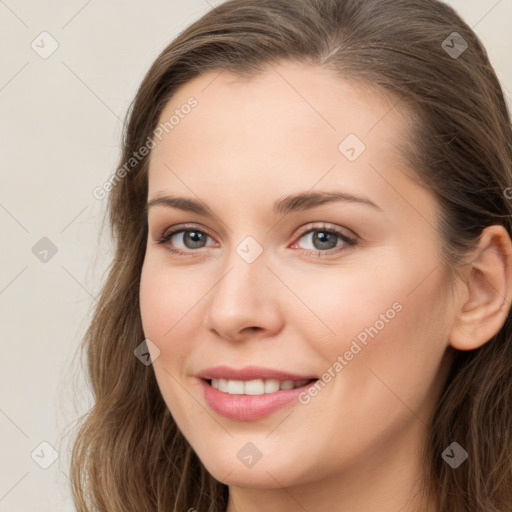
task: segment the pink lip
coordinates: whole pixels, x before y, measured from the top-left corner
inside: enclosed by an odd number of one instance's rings
[[[295,389],[287,390],[280,390],[274,393],[270,393],[261,395],[236,395],[223,392],[213,388],[205,379],[199,379],[200,385],[202,386],[205,399],[209,406],[217,413],[233,420],[246,421],[256,420],[262,418],[271,414],[282,407],[298,399],[297,397],[315,382],[310,382],[303,386]]]
[[[317,377],[313,375],[300,375],[262,367],[252,366],[247,366],[241,369],[237,369],[226,366],[217,366],[203,370],[196,375],[198,378],[209,380],[213,378],[218,379],[239,380],[274,379],[282,381],[287,380],[294,380],[292,381],[303,380],[316,379]]]
[[[299,395],[314,383],[310,382],[299,388],[288,390],[280,390],[276,392],[259,395],[234,395],[220,391],[212,387],[207,381],[213,379],[241,380],[243,381],[261,379],[275,379],[281,381],[290,380],[294,381],[303,380],[317,380],[317,377],[310,375],[300,375],[262,367],[252,366],[237,369],[226,366],[217,366],[200,371],[197,376],[202,387],[205,399],[209,406],[217,413],[231,419],[242,421],[249,421],[259,419],[269,415],[288,404],[297,400]]]

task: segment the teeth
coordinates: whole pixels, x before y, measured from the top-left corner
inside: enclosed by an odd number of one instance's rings
[[[289,380],[285,381],[283,381],[280,386],[280,389],[286,390],[293,389],[294,387],[294,382]]]
[[[229,380],[227,382],[227,393],[232,394],[244,394],[244,382],[241,381]]]
[[[218,389],[223,392],[228,392],[228,381],[225,379],[215,379],[217,383],[217,389]],[[212,384],[213,386],[213,382],[212,380]]]
[[[308,379],[296,381],[289,380],[281,381],[274,379],[258,379],[246,381],[221,379],[211,379],[211,386],[223,392],[231,394],[259,395],[271,393],[274,393],[280,390],[291,390],[303,386],[309,382]]]
[[[264,392],[267,393],[271,393],[279,391],[280,387],[280,383],[278,380],[272,379],[268,379],[268,380],[261,381],[264,382]]]

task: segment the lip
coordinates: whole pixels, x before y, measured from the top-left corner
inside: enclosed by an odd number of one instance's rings
[[[201,371],[197,375],[205,400],[212,410],[221,415],[230,419],[241,421],[252,421],[263,418],[292,403],[298,401],[298,396],[311,386],[318,380],[316,376],[300,375],[262,367],[250,366],[240,369],[231,368],[226,366],[218,366]],[[214,378],[219,379],[235,380],[276,379],[281,381],[288,380],[310,380],[306,385],[297,388],[258,395],[238,395],[226,393],[212,387],[208,381]]]
[[[287,380],[294,380],[292,381],[317,379],[318,377],[314,375],[301,375],[273,369],[255,366],[249,366],[239,369],[226,366],[216,366],[200,371],[196,376],[201,379],[209,380],[214,378],[217,379],[238,380],[273,379],[282,381]]]
[[[213,388],[205,379],[198,379],[202,388],[204,397],[208,405],[217,413],[230,419],[241,421],[253,421],[267,416],[281,408],[295,401],[298,401],[298,396],[317,381],[312,381],[301,387],[289,390],[282,390],[272,393],[257,395],[236,395],[223,392]]]

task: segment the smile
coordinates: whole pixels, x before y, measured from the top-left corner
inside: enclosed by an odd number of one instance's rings
[[[319,380],[317,379],[286,380],[282,381],[275,379],[255,379],[247,381],[213,378],[209,380],[201,378],[199,380],[205,402],[209,408],[218,414],[228,419],[240,421],[254,421],[270,415],[280,409],[299,401],[299,395]]]
[[[303,387],[315,379],[306,379],[294,381],[292,380],[286,380],[280,381],[276,379],[259,379],[243,381],[244,380],[236,380],[220,379],[214,378],[208,382],[213,388],[225,393],[236,395],[259,395],[275,393],[281,390],[289,390]]]

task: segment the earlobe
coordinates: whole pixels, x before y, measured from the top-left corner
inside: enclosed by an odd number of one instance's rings
[[[483,230],[479,245],[468,265],[464,283],[465,291],[460,302],[455,310],[456,316],[450,335],[450,345],[459,350],[473,350],[483,345],[499,332],[507,317],[512,299],[512,242],[505,228],[499,225],[492,225]]]

